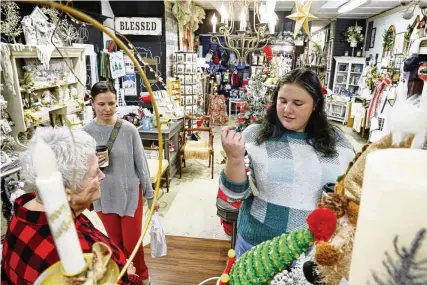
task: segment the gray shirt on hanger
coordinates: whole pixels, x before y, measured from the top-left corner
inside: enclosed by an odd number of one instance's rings
[[[95,211],[107,214],[112,213],[122,216],[129,216],[133,217],[138,204],[139,196],[139,185],[141,186],[143,195],[147,199],[148,205],[151,205],[154,194],[151,182],[149,170],[141,140],[137,130],[130,122],[124,120],[109,156],[109,166],[101,170],[105,173],[105,178],[101,183],[101,199],[94,202]],[[92,136],[96,141],[97,145],[106,145],[114,126],[102,126],[93,120],[84,127],[84,130]]]

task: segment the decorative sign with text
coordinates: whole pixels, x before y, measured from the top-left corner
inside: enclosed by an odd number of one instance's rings
[[[125,35],[162,35],[162,18],[152,18],[134,17],[130,18],[126,17],[116,17],[115,20],[115,28],[118,33]]]

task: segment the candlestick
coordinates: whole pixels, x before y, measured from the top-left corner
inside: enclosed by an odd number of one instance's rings
[[[355,238],[349,281],[351,285],[372,284],[416,284],[409,281],[410,276],[420,276],[417,284],[427,284],[426,278],[416,264],[421,268],[426,266],[421,264],[421,260],[427,260],[427,209],[426,205],[427,197],[427,151],[416,149],[389,149],[372,152],[367,158],[363,183],[363,188]]]
[[[216,33],[216,28],[217,20],[215,12],[214,15],[213,15],[211,20],[213,27],[213,33]]]
[[[42,199],[51,232],[64,270],[64,274],[70,276],[75,275],[83,271],[86,266],[81,247],[77,234],[65,191],[61,174],[57,169],[55,154],[47,143],[41,139],[36,142],[34,158],[34,167],[37,175],[36,184],[41,199]]]
[[[245,8],[242,8],[242,10],[240,16],[240,31],[245,31],[246,29],[246,19]]]

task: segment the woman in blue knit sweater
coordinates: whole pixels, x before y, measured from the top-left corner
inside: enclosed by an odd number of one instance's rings
[[[343,174],[354,155],[353,147],[340,132],[329,125],[323,110],[324,100],[319,79],[312,71],[304,69],[295,69],[284,76],[277,84],[272,97],[272,104],[261,124],[253,124],[246,128],[242,134],[236,132],[230,127],[225,127],[221,132],[222,145],[227,155],[227,164],[220,177],[220,188],[230,199],[243,201],[239,214],[237,230],[236,253],[238,257],[255,245],[284,233],[306,228],[306,218],[316,207],[322,192],[322,187],[327,183],[334,183],[339,175]],[[251,177],[257,190],[251,188],[248,180],[247,171]],[[245,165],[245,149],[249,159],[249,169]]]

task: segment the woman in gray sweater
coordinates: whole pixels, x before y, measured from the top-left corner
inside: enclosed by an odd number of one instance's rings
[[[143,195],[147,200],[148,206],[151,207],[154,194],[151,183],[149,171],[141,140],[137,130],[131,123],[117,118],[116,111],[116,90],[111,83],[105,81],[94,84],[91,91],[92,105],[97,117],[83,128],[96,140],[97,146],[106,146],[115,127],[121,125],[109,154],[109,165],[101,170],[106,174],[101,186],[101,199],[94,202],[94,208],[104,225],[109,236],[129,257],[139,238],[142,230],[143,202]],[[139,251],[135,257],[134,262],[137,274],[144,280],[143,284],[149,284],[149,274],[144,259],[143,247],[140,247]],[[158,204],[154,209],[158,210]]]

